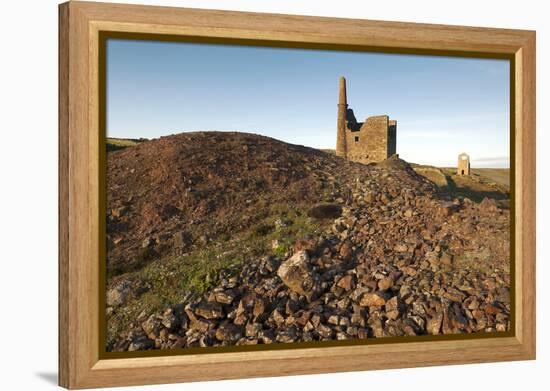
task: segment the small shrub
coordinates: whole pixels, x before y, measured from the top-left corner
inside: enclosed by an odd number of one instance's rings
[[[322,205],[317,205],[311,208],[308,212],[308,216],[319,219],[326,219],[330,218],[334,219],[340,217],[342,213],[342,209],[341,206],[334,204],[320,204]]]

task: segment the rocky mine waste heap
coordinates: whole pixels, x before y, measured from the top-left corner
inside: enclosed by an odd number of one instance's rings
[[[183,296],[178,303],[155,313],[142,312],[127,330],[109,339],[108,350],[114,351],[282,343],[464,333],[506,331],[510,329],[509,211],[497,208],[494,201],[487,199],[478,204],[466,199],[447,199],[432,183],[415,173],[407,163],[394,157],[374,166],[351,163],[328,154],[317,158],[332,162],[312,171],[327,181],[339,181],[329,202],[318,202],[307,211],[309,218],[328,222],[323,232],[296,240],[294,247],[284,254],[259,256],[244,263],[236,275],[221,271],[218,284],[199,297]],[[108,299],[110,313],[115,313],[128,295],[135,295],[131,287],[134,282],[122,279],[109,286]]]

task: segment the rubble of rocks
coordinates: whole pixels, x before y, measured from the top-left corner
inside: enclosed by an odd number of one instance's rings
[[[451,199],[437,193],[431,183],[418,175],[403,161],[393,158],[378,166],[364,166],[360,176],[343,180],[334,189],[330,207],[325,206],[310,213],[311,218],[329,218],[332,222],[321,236],[299,239],[290,253],[280,257],[266,256],[246,261],[238,275],[230,277],[221,272],[219,285],[200,297],[182,299],[181,303],[157,313],[143,313],[134,321],[131,329],[109,341],[108,350],[117,351],[279,343],[505,331],[510,330],[510,212],[497,207],[494,200],[486,199],[478,204],[466,199]],[[124,293],[123,283],[110,296],[114,306]],[[321,216],[323,210],[331,211],[329,217]]]

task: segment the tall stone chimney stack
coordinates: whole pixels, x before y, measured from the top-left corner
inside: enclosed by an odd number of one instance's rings
[[[346,85],[346,81],[344,77],[341,77],[339,81],[339,98],[338,107],[337,130],[337,135],[336,152],[337,156],[346,157],[347,155],[346,132],[346,117],[348,105],[347,106]]]

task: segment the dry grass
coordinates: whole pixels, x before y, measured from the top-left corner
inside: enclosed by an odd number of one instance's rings
[[[147,141],[144,139],[134,139],[112,138],[107,138],[106,140],[107,152],[110,152],[127,148],[128,147],[134,146],[144,141]]]
[[[434,183],[439,187],[443,187],[448,186],[448,181],[447,183],[446,175],[439,169],[435,167],[421,166],[417,167],[413,167],[416,172],[421,175],[425,177]]]
[[[507,208],[509,204],[509,177],[510,173],[509,169],[489,168],[475,168],[471,170],[471,175],[467,176],[456,175],[456,168],[440,168],[431,166],[415,165],[413,167],[418,174],[422,175],[437,185],[441,190],[450,194],[455,197],[466,197],[476,202],[481,202],[485,197],[495,199],[501,207]]]

